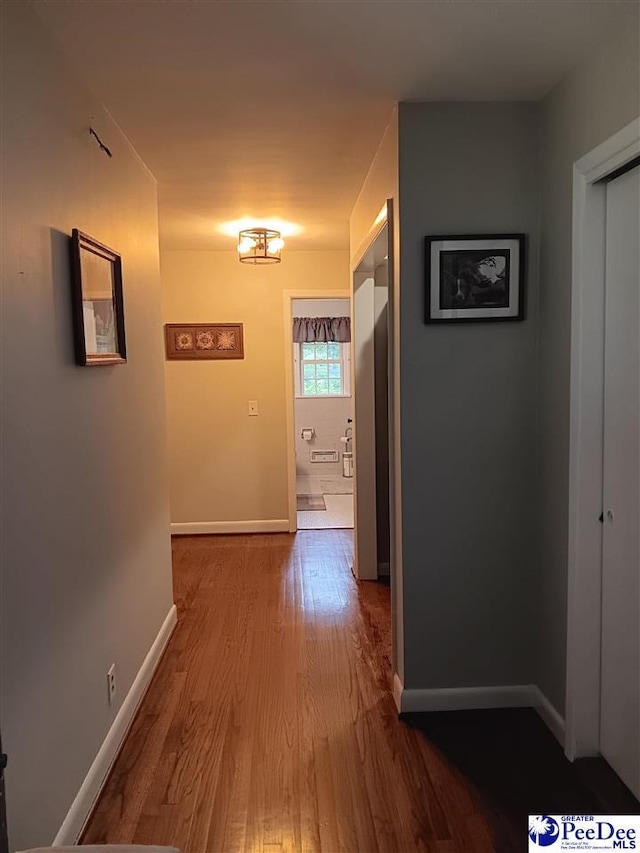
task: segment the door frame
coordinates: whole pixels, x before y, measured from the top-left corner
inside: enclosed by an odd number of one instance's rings
[[[570,760],[599,754],[602,575],[602,525],[598,518],[602,511],[603,457],[606,192],[605,178],[640,156],[640,116],[576,162],[573,169],[573,229],[569,470],[567,658],[565,753]]]
[[[284,340],[285,360],[286,427],[287,449],[288,512],[289,533],[297,532],[296,468],[295,453],[295,409],[293,359],[292,301],[296,299],[349,299],[352,313],[351,294],[349,289],[306,290],[301,289],[283,291]],[[351,392],[354,408],[356,389],[352,381]],[[351,346],[353,364],[353,342]]]
[[[392,200],[388,200],[378,215],[367,244],[351,266],[353,345],[352,372],[352,387],[358,388],[358,395],[354,403],[355,426],[354,433],[354,516],[355,520],[354,541],[354,574],[358,579],[377,580],[380,573],[377,544],[377,491],[376,450],[377,434],[375,410],[375,356],[373,343],[375,326],[375,284],[376,256],[380,251],[380,237],[386,233],[386,240],[389,300],[388,307],[389,325],[393,316],[393,297]],[[395,460],[391,445],[393,433],[389,430],[389,495],[390,561],[388,569],[393,590],[394,536],[394,490],[392,481],[395,470]],[[388,325],[388,359],[391,360],[395,337],[393,329]],[[393,399],[394,378],[390,370],[388,374],[389,402]]]

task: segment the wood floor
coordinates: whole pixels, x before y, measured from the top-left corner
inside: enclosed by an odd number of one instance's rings
[[[307,531],[296,535],[187,537],[174,540],[175,597],[179,612],[179,624],[83,839],[83,843],[160,843],[178,846],[184,853],[312,851],[427,851],[454,853],[491,850],[490,830],[473,790],[421,734],[400,723],[389,691],[387,657],[372,641],[371,623],[359,595],[388,596],[388,589],[372,583],[357,584],[350,571],[351,531]]]
[[[390,667],[389,588],[373,582],[356,583],[350,571],[352,531],[338,530],[264,536],[186,537],[174,541],[175,596],[179,612],[179,623],[83,838],[84,843],[156,843],[176,846],[186,853],[374,852],[485,853],[526,850],[526,802],[508,800],[516,780],[531,773],[532,762],[540,764],[544,788],[544,750],[562,752],[545,729],[510,762],[501,752],[497,764],[487,752],[492,726],[473,729],[448,715],[418,715],[410,724],[399,720],[389,690]],[[506,754],[525,738],[532,724],[528,716],[520,740],[504,715],[498,729],[508,732]],[[480,760],[464,763],[480,742]],[[544,813],[545,793],[530,805]],[[473,737],[460,737],[461,726]]]

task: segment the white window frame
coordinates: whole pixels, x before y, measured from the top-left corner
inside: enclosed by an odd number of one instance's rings
[[[295,397],[307,400],[320,399],[338,399],[351,397],[351,347],[350,343],[340,343],[341,351],[341,359],[343,386],[343,394],[309,395],[303,394],[302,375],[302,370],[303,362],[301,349],[302,344],[293,342],[294,383]]]

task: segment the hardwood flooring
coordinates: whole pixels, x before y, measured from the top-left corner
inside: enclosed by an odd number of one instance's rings
[[[526,850],[526,814],[521,818],[522,802],[513,803],[499,793],[513,788],[511,781],[529,773],[531,760],[544,762],[542,748],[560,751],[550,734],[538,731],[531,756],[523,746],[510,764],[503,748],[498,766],[501,783],[495,787],[481,721],[466,739],[454,730],[465,724],[442,715],[418,715],[408,723],[398,719],[390,692],[389,588],[373,582],[357,583],[351,575],[352,531],[329,530],[277,535],[189,537],[174,540],[175,597],[180,618],[177,627],[85,833],[83,843],[150,843],[174,845],[186,853],[315,853],[393,853],[485,853]],[[479,739],[486,766],[482,772],[464,757]],[[545,796],[537,796],[530,805],[544,813]],[[519,734],[526,743],[530,717]],[[503,715],[501,726],[514,731]]]

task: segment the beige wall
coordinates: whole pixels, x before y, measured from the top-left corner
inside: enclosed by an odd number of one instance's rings
[[[166,368],[172,523],[288,520],[288,498],[283,290],[349,289],[348,252],[297,252],[285,249],[281,265],[262,267],[239,264],[236,252],[162,252],[163,322],[240,322],[244,323],[245,359],[236,361],[166,362]],[[258,400],[259,417],[248,417],[248,400]]]
[[[376,219],[387,199],[392,198],[397,201],[398,193],[398,118],[397,109],[394,109],[353,209],[350,218],[350,256],[353,267],[358,263],[380,229],[380,222],[376,223]]]
[[[2,506],[1,722],[4,747],[10,757],[6,775],[8,814],[12,850],[51,844],[172,604],[163,365],[160,309],[156,183],[115,125],[66,64],[25,3],[3,4],[2,149]],[[74,365],[70,307],[69,234],[75,226],[122,252],[128,363],[122,366],[83,368]],[[91,120],[114,154],[107,159],[86,131]],[[116,663],[117,698],[110,707],[107,698],[107,669]]]

